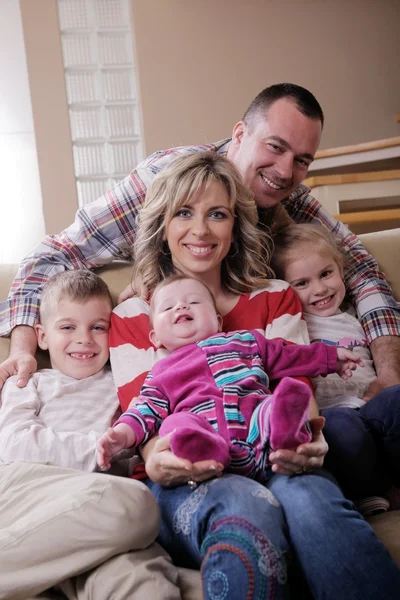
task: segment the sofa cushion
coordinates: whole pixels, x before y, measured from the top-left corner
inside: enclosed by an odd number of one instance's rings
[[[399,266],[400,246],[400,228],[395,229],[359,235],[360,239],[370,254],[374,256],[385,275],[393,291],[394,297],[400,300],[400,270]]]

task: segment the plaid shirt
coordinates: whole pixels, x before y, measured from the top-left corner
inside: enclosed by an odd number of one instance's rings
[[[144,161],[114,188],[103,195],[99,200],[78,210],[74,223],[60,234],[47,236],[43,242],[23,260],[12,286],[7,300],[1,303],[0,316],[0,335],[5,336],[17,325],[33,326],[38,320],[40,295],[44,284],[50,277],[63,270],[78,268],[96,268],[107,264],[114,260],[132,260],[131,252],[136,226],[136,217],[145,198],[147,189],[156,175],[179,155],[191,152],[211,151],[226,154],[231,139],[226,139],[214,144],[190,147],[180,147],[154,153]],[[310,189],[301,184],[283,204],[289,215],[297,222],[320,222],[336,234],[347,260],[345,281],[348,292],[357,309],[359,318],[369,341],[383,335],[400,335],[400,310],[376,262],[366,251],[357,238],[342,224],[334,220],[309,193]]]

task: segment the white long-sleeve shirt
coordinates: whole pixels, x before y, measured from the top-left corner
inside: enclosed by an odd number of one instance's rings
[[[114,421],[119,409],[116,391],[109,367],[88,378],[77,380],[67,376],[54,369],[44,369],[34,374],[24,389],[16,386],[17,376],[8,379],[2,391],[2,404],[0,410],[0,463],[10,463],[18,461],[51,463],[61,467],[90,471],[94,470],[96,466],[95,453],[97,440]]]

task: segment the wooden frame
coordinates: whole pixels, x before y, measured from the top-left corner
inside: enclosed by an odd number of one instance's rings
[[[316,151],[315,159],[318,159],[344,155],[348,154],[364,152],[394,147],[400,145],[400,136],[383,139],[370,142],[366,142],[345,146]],[[400,117],[399,113],[398,117]]]
[[[312,189],[319,186],[347,184],[357,183],[387,181],[400,179],[400,169],[359,173],[352,173],[328,175],[316,176],[308,178],[303,182]],[[334,218],[348,225],[387,222],[393,220],[400,220],[400,208],[385,209],[334,214]]]

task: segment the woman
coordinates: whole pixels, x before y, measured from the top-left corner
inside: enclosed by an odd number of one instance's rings
[[[148,477],[145,481],[158,501],[162,517],[159,540],[177,564],[202,568],[204,598],[235,599],[250,598],[288,598],[295,568],[299,565],[315,599],[397,598],[400,572],[372,530],[323,471],[302,472],[321,465],[327,449],[321,431],[323,420],[315,418],[313,441],[298,448],[297,452],[279,450],[271,454],[273,476],[265,486],[235,474],[216,478],[223,467],[214,461],[192,464],[171,454],[167,437],[149,444],[144,455]],[[215,296],[225,331],[260,328],[268,338],[280,337],[292,342],[307,342],[307,332],[296,295],[284,281],[267,281],[270,239],[257,230],[257,209],[232,165],[220,156],[197,154],[179,159],[155,179],[140,215],[140,225],[135,246],[135,274],[151,293],[158,282],[173,272],[181,272],[205,282]],[[145,376],[155,362],[165,355],[165,350],[156,350],[149,341],[148,304],[134,297],[115,309],[110,336],[112,367],[123,410],[137,394]],[[317,417],[314,404],[310,416]]]

